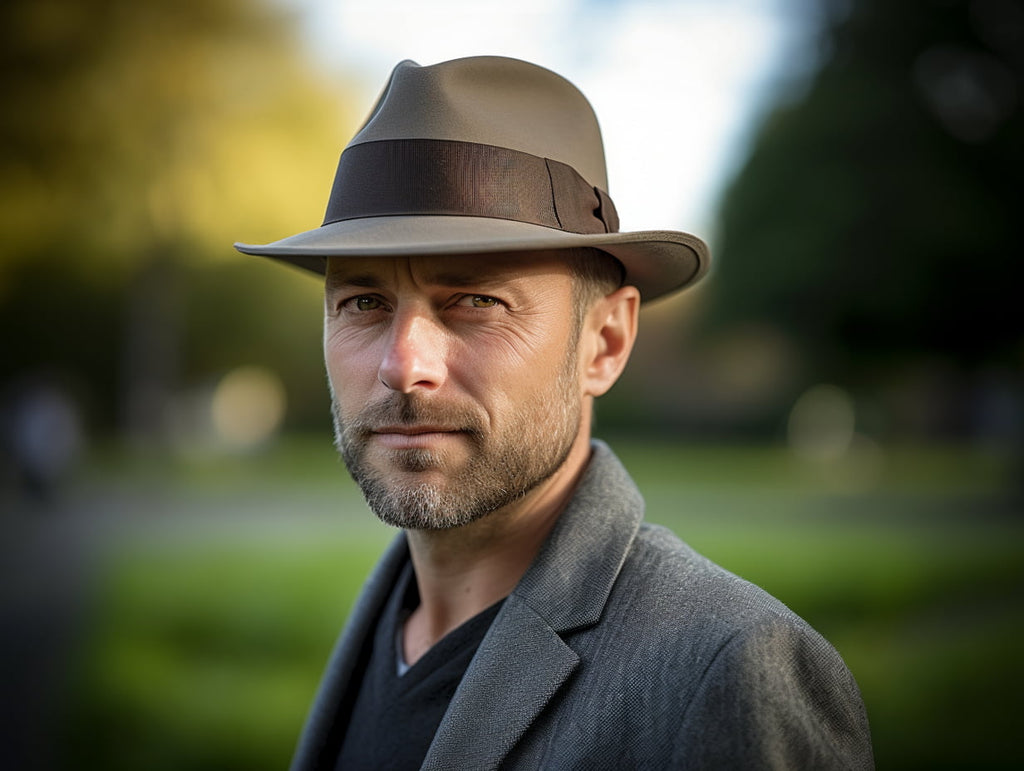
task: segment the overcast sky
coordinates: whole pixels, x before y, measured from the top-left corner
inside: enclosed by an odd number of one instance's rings
[[[796,56],[806,56],[802,25],[794,15],[780,12],[781,0],[507,0],[498,3],[483,0],[280,0],[298,9],[312,51],[332,68],[357,76],[366,88],[366,110],[398,61],[408,58],[424,65],[468,55],[490,54],[512,56],[544,65],[573,81],[592,102],[602,127],[609,169],[609,191],[621,216],[622,230],[676,229],[710,238],[717,195],[742,154],[754,117],[760,113],[781,68]]]

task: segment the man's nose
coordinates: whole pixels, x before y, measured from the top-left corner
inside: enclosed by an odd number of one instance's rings
[[[446,333],[435,320],[420,312],[395,313],[386,343],[386,348],[379,367],[378,378],[389,389],[405,393],[418,389],[434,390],[444,382],[447,373],[446,364]]]

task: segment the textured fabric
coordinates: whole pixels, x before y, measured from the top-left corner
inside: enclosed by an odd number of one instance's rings
[[[574,169],[560,162],[509,149],[471,142],[425,139],[399,139],[363,143],[348,147],[341,155],[323,224],[368,217],[411,215],[468,216],[515,220],[576,233],[605,233],[617,230],[618,221],[614,206],[607,194],[589,185]]]
[[[770,595],[708,561],[663,528],[642,524],[643,500],[625,471],[607,447],[595,441],[591,461],[578,490],[533,563],[501,609],[473,659],[437,731],[422,769],[574,769],[873,768],[869,729],[858,687],[836,651],[803,621]],[[404,537],[399,537],[374,572],[330,663],[294,760],[295,771],[332,767],[331,744],[344,715],[338,714],[363,641],[373,632],[376,616],[408,555]]]

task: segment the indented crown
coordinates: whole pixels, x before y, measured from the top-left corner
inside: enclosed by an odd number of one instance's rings
[[[408,60],[397,65],[365,124],[351,141],[350,146],[374,141],[400,139],[434,139],[470,142],[507,148],[562,162],[576,170],[591,185],[607,191],[607,178],[601,134],[593,109],[580,91],[564,78],[542,67],[507,57],[470,57],[424,67]]]

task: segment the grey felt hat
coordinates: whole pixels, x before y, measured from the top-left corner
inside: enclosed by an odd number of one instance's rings
[[[626,269],[625,283],[637,286],[645,302],[693,284],[706,272],[710,257],[706,243],[691,234],[672,231],[618,232],[618,217],[608,193],[603,146],[596,116],[582,92],[559,75],[524,61],[500,57],[468,57],[424,67],[407,60],[397,65],[365,124],[342,152],[323,226],[266,245],[234,244],[238,251],[280,259],[322,274],[328,257],[479,254],[588,247],[597,248],[617,258]]]

